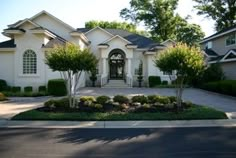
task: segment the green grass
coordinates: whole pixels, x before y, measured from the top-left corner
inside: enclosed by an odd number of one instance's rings
[[[111,120],[117,121],[120,120],[173,120],[191,120],[212,119],[227,119],[227,117],[224,112],[219,111],[208,107],[202,106],[194,106],[182,112],[177,113],[169,112],[146,113],[124,113],[120,112],[100,113],[87,113],[83,112],[73,113],[61,113],[47,112],[43,112],[35,110],[31,110],[26,112],[21,113],[17,115],[12,118],[14,120],[63,120],[84,121],[91,121],[98,120],[96,121]]]

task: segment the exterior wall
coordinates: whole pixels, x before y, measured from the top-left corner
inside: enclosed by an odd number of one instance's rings
[[[33,34],[28,31],[36,26],[31,25],[33,24],[26,23],[26,24],[21,27],[27,31],[22,35],[19,35],[15,36],[15,44],[17,45],[15,55],[15,59],[14,63],[15,63],[14,85],[23,87],[28,86],[32,86],[36,90],[38,86],[43,85],[45,85],[46,82],[45,77],[45,65],[43,60],[44,58],[44,54],[41,48],[42,44],[46,41],[43,35],[37,35]],[[23,56],[24,52],[29,49],[33,50],[36,53],[37,57],[37,74],[23,74]]]
[[[235,71],[236,67],[236,61],[232,62],[227,62],[221,63],[222,68],[224,72],[226,79],[236,80],[236,69]]]
[[[231,34],[232,33],[225,35],[224,35],[215,39],[211,40],[212,42],[212,47],[211,49],[215,51],[217,54],[222,55],[226,54],[230,49],[236,49],[236,44],[230,45],[231,46],[226,46],[226,40],[227,36]],[[205,49],[205,47],[207,43],[208,42],[205,42],[201,44],[201,48],[204,49]]]
[[[169,75],[164,75],[164,73],[158,69],[155,65],[154,61],[155,57],[155,55],[146,55],[147,57],[147,79],[148,81],[148,77],[151,76],[160,76],[162,82],[163,80],[168,81],[169,84],[170,82],[170,80]]]
[[[8,85],[13,86],[14,86],[14,54],[15,56],[14,52],[0,52],[0,79],[6,80]]]

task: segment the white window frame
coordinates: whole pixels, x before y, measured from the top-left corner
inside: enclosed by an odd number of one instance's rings
[[[33,50],[29,49],[28,49],[23,53],[22,60],[22,74],[25,75],[37,75],[37,55]]]

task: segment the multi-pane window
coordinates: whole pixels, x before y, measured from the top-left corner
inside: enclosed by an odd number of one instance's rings
[[[227,46],[232,45],[236,43],[236,34],[235,33],[230,35],[226,38],[226,44]]]
[[[36,53],[34,51],[30,50],[26,50],[23,55],[23,74],[36,74],[37,72],[37,60]]]

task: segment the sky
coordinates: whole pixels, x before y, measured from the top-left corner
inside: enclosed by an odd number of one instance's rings
[[[7,28],[7,25],[11,24],[19,20],[32,17],[34,15],[43,10],[45,10],[58,18],[71,26],[75,28],[84,27],[85,22],[92,20],[117,21],[125,21],[119,17],[119,13],[121,9],[129,7],[129,0],[41,0],[37,1],[33,0],[1,0],[0,5],[1,14],[0,15],[0,32]],[[204,18],[203,16],[196,15],[196,12],[193,8],[194,2],[191,0],[179,0],[179,4],[176,12],[179,13],[183,18],[190,14],[192,18],[188,20],[191,23],[195,23],[200,25],[206,36],[208,36],[214,33],[214,23],[212,20]],[[0,42],[9,39],[1,34],[0,37]],[[142,26],[139,26],[138,29],[146,29]]]

